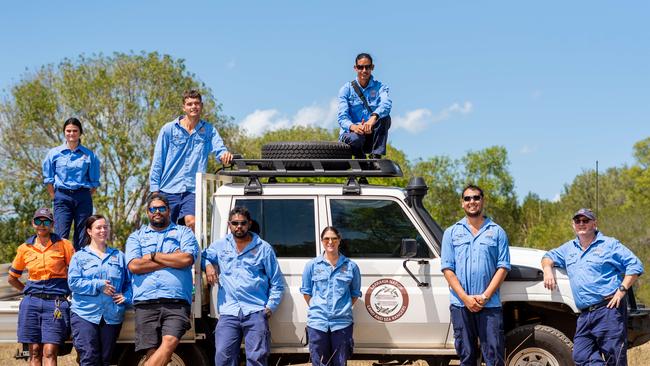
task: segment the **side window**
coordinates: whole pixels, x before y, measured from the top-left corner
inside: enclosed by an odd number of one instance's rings
[[[343,239],[341,250],[345,255],[354,258],[399,258],[402,239],[416,239],[418,246],[417,258],[432,258],[433,254],[408,217],[397,202],[386,200],[336,199],[331,199],[330,204],[332,225],[340,230]]]
[[[259,234],[261,238],[268,242],[273,246],[278,257],[316,257],[316,250],[314,204],[314,200],[310,199],[237,199],[234,205],[245,207],[249,210],[254,221],[250,229]]]

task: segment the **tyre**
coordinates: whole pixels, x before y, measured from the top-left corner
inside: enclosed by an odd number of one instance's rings
[[[506,335],[506,366],[568,366],[573,365],[572,354],[573,343],[560,331],[554,328],[543,325],[526,325],[514,329]]]
[[[341,142],[319,141],[310,141],[308,142],[279,142],[269,143],[262,146],[261,155],[262,159],[352,159],[352,153],[349,145]],[[294,170],[299,169],[312,169],[311,163],[295,162],[290,162],[285,164],[285,168]],[[338,164],[332,163],[330,164],[324,164],[324,168],[335,169],[347,169],[349,164]]]
[[[195,344],[180,344],[172,355],[170,361],[166,366],[208,366],[212,364],[201,347]],[[133,347],[127,347],[119,359],[118,366],[143,366],[145,359],[143,352],[135,353]]]

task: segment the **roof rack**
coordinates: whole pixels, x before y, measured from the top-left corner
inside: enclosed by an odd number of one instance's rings
[[[249,178],[245,188],[245,195],[262,195],[262,185],[258,178],[263,177],[268,177],[270,182],[275,182],[275,177],[348,177],[347,183],[343,187],[343,194],[360,194],[360,183],[364,182],[365,177],[402,177],[403,173],[398,164],[388,159],[233,159],[228,169],[222,168],[216,172],[220,175]],[[357,183],[356,178],[362,178]]]
[[[240,177],[402,177],[403,173],[398,164],[388,159],[233,159],[230,168],[217,172],[222,175]]]

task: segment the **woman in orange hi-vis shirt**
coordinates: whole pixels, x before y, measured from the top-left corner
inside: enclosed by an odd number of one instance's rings
[[[69,304],[67,298],[69,291],[67,280],[68,267],[74,251],[73,245],[67,239],[63,239],[52,233],[53,217],[51,210],[47,208],[40,208],[35,212],[32,222],[36,235],[29,238],[17,248],[16,256],[9,271],[8,283],[23,293],[24,297],[20,304],[19,311],[17,336],[19,343],[29,343],[30,361],[31,366],[44,365],[56,365],[59,345],[63,344],[69,335],[70,323]],[[19,279],[24,270],[28,270],[28,280],[24,285]]]

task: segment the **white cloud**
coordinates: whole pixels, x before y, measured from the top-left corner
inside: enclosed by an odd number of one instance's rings
[[[337,126],[337,99],[333,99],[325,106],[315,104],[300,109],[292,116],[287,116],[281,113],[276,109],[256,110],[243,118],[239,125],[249,133],[253,135],[260,135],[265,132],[297,126],[309,127],[307,126],[330,128]],[[449,119],[456,115],[467,115],[473,111],[472,102],[466,101],[462,103],[454,103],[435,114],[429,109],[423,108],[412,110],[403,115],[393,117],[392,130],[401,128],[411,133],[416,133],[426,129],[429,125]]]
[[[531,147],[527,145],[525,145],[520,149],[520,153],[525,155],[528,154],[529,154],[535,151],[535,148]]]
[[[265,132],[270,131],[298,126],[306,127],[308,126],[330,128],[336,126],[337,105],[335,99],[332,99],[327,107],[315,105],[304,107],[299,110],[291,117],[284,116],[277,109],[257,110],[247,116],[238,124],[249,133],[253,135],[260,135]]]
[[[448,119],[457,114],[462,115],[467,115],[473,111],[473,106],[471,102],[467,101],[461,103],[454,103],[443,109],[434,115],[433,112],[428,109],[422,108],[407,112],[405,115],[393,118],[393,128],[396,129],[401,128],[412,133],[416,133],[421,131],[428,127],[428,125],[440,122]]]
[[[553,202],[558,202],[560,201],[561,197],[560,193],[556,193],[556,195],[550,200]]]

